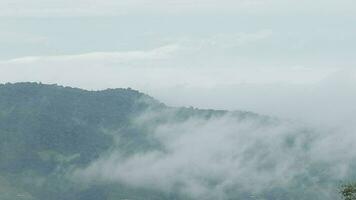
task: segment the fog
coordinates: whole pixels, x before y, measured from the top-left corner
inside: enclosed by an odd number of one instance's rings
[[[248,65],[244,67],[236,66],[217,67],[215,63],[202,67],[192,61],[191,55],[183,62],[185,49],[175,45],[169,45],[154,49],[145,51],[113,52],[100,52],[87,54],[43,57],[28,57],[4,61],[0,62],[0,77],[3,82],[34,81],[46,83],[54,83],[93,90],[109,88],[130,87],[146,93],[168,105],[175,106],[192,106],[200,108],[251,111],[257,113],[322,125],[341,126],[345,123],[354,123],[356,107],[354,103],[356,99],[356,71],[351,67],[336,68],[320,67],[281,67],[271,66],[261,67]],[[228,64],[225,60],[221,65]]]
[[[87,167],[74,172],[75,179],[85,183],[112,182],[135,188],[149,189],[168,194],[173,193],[196,199],[229,199],[232,195],[247,199],[252,195],[262,198],[275,193],[289,197],[312,199],[335,199],[340,183],[356,180],[356,175],[352,170],[356,163],[355,133],[356,115],[356,72],[351,66],[338,67],[304,66],[287,65],[279,66],[272,63],[261,66],[258,62],[235,59],[231,57],[204,59],[208,54],[198,54],[194,57],[196,49],[173,44],[147,50],[120,52],[95,52],[86,54],[53,56],[27,57],[1,61],[0,65],[2,82],[38,81],[94,90],[109,88],[128,87],[139,90],[170,106],[192,106],[200,108],[248,111],[277,118],[265,122],[253,117],[242,120],[229,114],[209,119],[194,117],[184,121],[169,120],[165,123],[155,123],[158,116],[170,118],[172,114],[152,112],[145,113],[134,121],[134,125],[148,131],[148,137],[157,142],[158,147],[126,156],[119,148],[93,162]]]
[[[165,102],[169,102],[170,104],[179,106],[190,105],[202,108],[211,108],[233,110],[241,110],[250,111],[285,118],[292,119],[314,124],[320,126],[335,126],[342,127],[346,124],[355,124],[356,103],[356,78],[355,70],[349,69],[334,72],[319,81],[311,83],[290,83],[286,82],[272,83],[248,83],[225,85],[217,85],[210,87],[198,87],[180,86],[158,90],[152,92],[154,96],[158,96]],[[173,90],[176,95],[169,95]]]
[[[191,52],[195,50],[173,44],[149,50],[121,52],[98,52],[75,55],[29,57],[0,61],[1,82],[38,81],[46,83],[54,83],[93,90],[122,87],[132,87],[148,94],[170,106],[192,106],[200,108],[236,110],[248,111],[277,118],[265,121],[252,117],[243,120],[229,114],[209,119],[195,117],[185,121],[169,120],[165,123],[156,123],[155,119],[159,116],[170,118],[170,114],[148,112],[133,120],[136,127],[149,127],[148,137],[160,144],[158,148],[143,151],[127,156],[117,149],[93,162],[89,166],[74,173],[76,179],[85,182],[94,183],[98,181],[119,183],[134,188],[150,189],[169,194],[174,193],[197,199],[226,199],[237,194],[242,198],[253,195],[261,198],[275,193],[293,195],[287,192],[294,192],[308,199],[322,198],[331,200],[336,198],[338,183],[355,180],[354,172],[356,149],[352,141],[355,141],[356,81],[355,70],[351,67],[331,68],[333,67],[276,66],[270,65],[262,67],[255,63],[241,63],[234,67],[236,60],[230,58],[218,65],[221,60],[217,58],[195,62]]]
[[[38,82],[75,87],[91,90],[101,90],[109,88],[131,88],[149,95],[168,106],[174,107],[169,112],[149,110],[138,117],[132,119],[132,125],[141,129],[144,136],[149,138],[158,146],[127,155],[117,146],[87,166],[68,173],[76,181],[86,184],[114,182],[129,187],[153,190],[168,194],[174,193],[193,199],[223,200],[238,196],[242,199],[275,199],[271,195],[280,195],[277,199],[316,199],[335,200],[339,183],[356,180],[356,148],[354,144],[356,137],[356,56],[356,25],[354,27],[356,0],[200,0],[104,0],[0,0],[0,83],[13,82]],[[208,119],[195,116],[179,121],[173,117],[178,107],[188,107],[253,112],[267,117],[253,115],[243,118],[230,113]],[[115,138],[119,147],[120,137]],[[156,119],[165,118],[165,122]]]
[[[114,182],[137,188],[151,189],[166,193],[176,193],[197,199],[227,199],[234,195],[244,199],[243,194],[255,195],[257,198],[277,190],[300,193],[298,199],[306,198],[335,199],[337,195],[337,188],[341,181],[348,181],[356,176],[352,169],[356,160],[356,149],[352,142],[356,139],[353,125],[348,124],[348,129],[329,129],[321,127],[312,127],[303,123],[251,116],[246,118],[240,118],[230,114],[206,119],[195,117],[179,122],[171,119],[173,113],[159,112],[148,112],[134,120],[136,126],[148,127],[153,132],[148,134],[153,140],[158,141],[162,148],[155,148],[151,150],[139,152],[129,156],[124,156],[120,150],[116,150],[92,163],[89,167],[75,172],[76,177],[80,180],[91,182],[95,181]],[[155,124],[157,117],[169,119],[167,123]]]

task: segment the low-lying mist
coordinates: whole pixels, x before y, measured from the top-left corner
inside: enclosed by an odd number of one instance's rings
[[[182,120],[174,118],[175,113],[174,109],[168,112],[149,111],[133,120],[134,125],[143,129],[150,141],[158,143],[156,147],[129,154],[123,154],[119,148],[112,150],[110,154],[102,157],[95,161],[86,168],[75,172],[76,177],[86,182],[100,181],[105,182],[116,182],[130,187],[154,190],[168,194],[172,193],[195,199],[331,199],[337,199],[337,189],[342,182],[352,180],[356,175],[352,169],[356,163],[356,148],[352,141],[356,139],[352,128],[346,129],[334,129],[315,127],[297,122],[269,118],[256,115],[241,116],[243,114],[229,113],[208,117],[201,117],[197,116]]]

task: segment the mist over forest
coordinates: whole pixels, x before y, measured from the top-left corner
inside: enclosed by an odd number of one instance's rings
[[[51,199],[66,200],[166,199],[264,199],[268,200],[283,199],[339,199],[338,187],[342,184],[355,179],[356,150],[353,144],[355,135],[350,132],[320,127],[314,127],[310,124],[242,111],[207,110],[190,107],[170,107],[147,95],[132,89],[110,89],[98,91],[91,91],[68,87],[35,83],[8,83],[0,86],[0,191],[0,196],[2,200],[27,199],[40,200]]]
[[[356,200],[356,25],[356,0],[49,0],[0,0],[0,200]]]

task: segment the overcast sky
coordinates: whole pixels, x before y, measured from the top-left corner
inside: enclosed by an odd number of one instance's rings
[[[147,93],[169,105],[186,106],[193,106],[205,108],[250,110],[256,112],[284,117],[318,119],[322,116],[338,116],[328,118],[342,120],[351,117],[356,110],[353,102],[356,98],[356,78],[354,69],[356,64],[356,2],[351,0],[156,0],[20,0],[0,0],[0,82],[35,81],[67,85],[89,89],[98,89],[122,87],[131,87]]]

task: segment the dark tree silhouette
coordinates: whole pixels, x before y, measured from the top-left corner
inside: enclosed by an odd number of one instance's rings
[[[345,184],[341,186],[340,190],[340,194],[341,194],[344,200],[356,200],[356,183],[348,183],[350,184]]]

